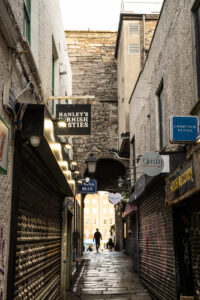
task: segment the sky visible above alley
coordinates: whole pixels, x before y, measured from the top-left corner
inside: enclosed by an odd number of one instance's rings
[[[64,29],[67,30],[110,30],[116,31],[118,28],[119,19],[121,8],[123,6],[125,11],[137,13],[144,13],[159,12],[163,0],[100,0],[60,0],[61,9],[62,13]]]

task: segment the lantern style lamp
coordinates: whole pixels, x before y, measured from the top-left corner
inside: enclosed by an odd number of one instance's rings
[[[93,153],[91,154],[90,154],[85,162],[87,165],[88,170],[89,174],[94,174],[96,170],[96,164],[97,160]]]

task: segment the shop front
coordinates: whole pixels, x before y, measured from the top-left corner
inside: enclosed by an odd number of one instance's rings
[[[191,157],[168,177],[166,181],[166,203],[169,207],[173,207],[174,213],[174,243],[175,255],[176,271],[178,294],[181,300],[182,299],[187,296],[191,299],[200,300],[200,200],[200,155],[199,150],[196,150]]]
[[[45,113],[45,109],[43,105],[29,105],[26,110],[23,117],[21,130],[17,130],[15,136],[15,143],[13,181],[12,209],[11,224],[10,250],[9,261],[7,299],[65,299],[62,295],[61,286],[64,292],[69,281],[69,271],[71,258],[70,249],[71,214],[66,204],[67,196],[73,199],[74,195],[73,191],[61,170],[57,162],[55,155],[49,145],[49,141],[47,135],[44,131],[44,121],[50,121]],[[31,143],[29,139],[33,136],[38,137],[38,144]]]

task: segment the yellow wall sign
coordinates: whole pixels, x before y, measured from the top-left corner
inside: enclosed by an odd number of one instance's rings
[[[183,168],[181,170],[177,171],[177,173],[169,179],[168,192],[169,201],[177,198],[193,188],[195,185],[195,178],[194,173],[193,162],[191,161]]]

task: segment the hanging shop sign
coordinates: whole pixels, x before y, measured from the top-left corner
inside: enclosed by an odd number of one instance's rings
[[[162,156],[155,152],[148,152],[141,157],[139,166],[142,172],[149,176],[156,176],[161,173],[164,167],[164,162]]]
[[[89,104],[58,104],[56,106],[56,119],[59,121],[65,121],[66,123],[66,127],[64,128],[58,128],[58,134],[61,135],[90,135],[91,133],[91,105]]]
[[[172,200],[180,198],[180,196],[181,196],[192,190],[195,185],[196,185],[195,180],[195,174],[193,163],[193,161],[188,162],[183,168],[179,170],[168,179],[167,184],[167,201],[172,201]]]
[[[10,128],[6,121],[0,116],[0,173],[5,174],[7,174],[8,160],[8,154],[9,142],[9,138]]]
[[[115,205],[119,203],[122,198],[122,195],[119,193],[109,193],[108,196],[109,201],[113,204]]]
[[[138,210],[136,205],[130,204],[126,204],[125,210],[124,213],[124,217],[126,217],[128,215],[132,214]]]
[[[172,116],[170,119],[170,142],[173,143],[179,143],[183,142],[184,143],[191,142],[195,142],[199,133],[199,121],[197,116]]]
[[[89,182],[83,181],[82,184],[79,185],[78,189],[78,193],[83,194],[92,194],[97,193],[97,181],[95,180],[90,180]]]

